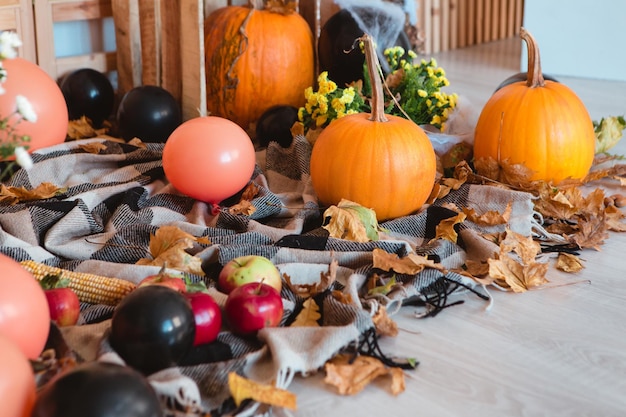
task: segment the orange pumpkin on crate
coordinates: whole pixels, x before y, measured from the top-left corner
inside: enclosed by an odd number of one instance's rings
[[[314,44],[312,31],[304,18],[296,12],[293,3],[285,5],[280,0],[268,0],[264,7],[262,0],[251,0],[249,6],[228,6],[215,10],[205,20],[205,43],[207,94],[207,109],[211,115],[224,117],[233,121],[246,130],[268,109],[276,105],[289,105],[300,108],[304,103],[303,91],[314,82]]]
[[[430,140],[422,128],[410,120],[397,116],[385,114],[382,82],[378,71],[379,65],[373,40],[368,34],[363,39],[369,75],[372,82],[372,112],[351,114],[332,121],[319,135],[313,146],[310,164],[310,173],[313,187],[321,203],[325,205],[334,205],[345,199],[375,210],[378,222],[411,214],[419,210],[430,195],[436,177],[436,156]]]
[[[566,179],[581,179],[587,175],[593,162],[595,151],[595,135],[592,120],[583,103],[571,89],[561,83],[544,79],[541,69],[539,49],[533,36],[522,27],[521,37],[528,45],[528,74],[527,81],[520,81],[507,85],[496,91],[486,104],[481,112],[475,129],[474,156],[477,171],[484,175],[491,176],[483,167],[492,167],[491,161],[496,161],[501,168],[506,164],[522,164],[533,173],[530,180],[540,180],[558,183]]]

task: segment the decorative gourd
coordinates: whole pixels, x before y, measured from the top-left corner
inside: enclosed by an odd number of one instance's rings
[[[302,91],[314,82],[314,44],[312,32],[306,20],[291,8],[273,0],[270,7],[261,10],[263,1],[251,0],[249,6],[226,6],[212,12],[205,21],[205,43],[207,94],[207,109],[211,114],[232,120],[247,130],[250,124],[258,119],[264,111],[275,105],[291,105],[297,108],[305,104]]]
[[[313,187],[322,205],[335,205],[343,198],[375,210],[378,221],[395,218],[416,212],[426,201],[433,187],[436,173],[436,158],[431,142],[423,130],[412,121],[396,116],[385,114],[382,83],[378,70],[378,61],[371,37],[366,34],[362,39],[364,44],[368,69],[373,88],[371,105],[372,113],[359,113],[347,115],[332,122],[319,135],[312,149],[310,171]]]
[[[474,157],[479,174],[482,159],[492,159],[501,164],[522,164],[533,172],[530,180],[542,180],[557,183],[567,178],[578,179],[583,178],[588,172],[593,162],[595,145],[595,135],[592,121],[583,103],[572,90],[563,84],[545,80],[541,72],[539,49],[533,36],[522,27],[521,37],[528,45],[528,79],[507,85],[494,93],[482,110],[475,129],[474,148]]]

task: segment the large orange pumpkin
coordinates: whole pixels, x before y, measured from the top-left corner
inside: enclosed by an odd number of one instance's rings
[[[372,114],[360,113],[348,115],[333,121],[320,133],[312,149],[310,171],[313,187],[322,205],[335,205],[344,198],[376,211],[378,221],[390,219],[414,213],[425,203],[433,187],[436,173],[436,158],[431,142],[423,130],[412,121],[397,116],[385,115],[382,82],[377,71],[378,65],[375,48],[370,35],[365,35],[363,39],[366,55],[366,60],[373,87],[372,100]]]
[[[232,120],[247,130],[251,122],[256,122],[263,112],[275,105],[291,105],[298,108],[304,104],[302,91],[314,82],[314,45],[312,31],[303,17],[287,6],[260,10],[254,1],[250,6],[228,6],[215,10],[205,20],[205,46],[207,89],[207,109],[211,114]]]
[[[498,90],[488,101],[481,112],[475,129],[474,156],[478,173],[488,174],[480,171],[480,166],[489,166],[488,159],[496,160],[498,164],[520,164],[532,171],[531,180],[541,180],[556,183],[568,178],[577,179],[583,178],[588,173],[593,161],[595,150],[595,137],[593,123],[583,103],[571,89],[561,83],[545,80],[541,72],[539,49],[533,36],[522,28],[521,37],[528,45],[528,76],[526,81],[519,81],[508,85]]]

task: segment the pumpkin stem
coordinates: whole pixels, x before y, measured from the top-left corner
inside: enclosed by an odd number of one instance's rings
[[[388,119],[385,114],[384,103],[384,95],[382,82],[380,72],[380,65],[373,39],[370,35],[365,34],[360,38],[364,45],[364,49],[368,72],[372,87],[371,110],[371,115],[369,120],[380,122],[386,122]]]
[[[528,65],[527,74],[527,86],[531,88],[544,86],[545,82],[541,68],[539,48],[535,39],[529,32],[522,27],[520,32],[520,36],[527,44]]]

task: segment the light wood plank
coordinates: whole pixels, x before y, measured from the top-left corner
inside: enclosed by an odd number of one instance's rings
[[[169,0],[160,2],[161,10],[160,16],[161,22],[161,76],[160,83],[161,87],[170,92],[175,99],[180,103],[182,91],[182,81],[181,62],[180,47],[181,17],[180,13],[181,7],[180,0]]]
[[[133,88],[140,85],[142,81],[141,64],[141,44],[139,28],[139,10],[137,0],[113,0],[112,9],[114,17],[115,27],[116,48],[118,80],[118,94],[122,96]]]
[[[52,8],[52,18],[54,22],[71,21],[79,20],[96,19],[112,16],[112,8],[110,0],[82,0],[80,1],[73,0],[69,1],[51,1],[50,4]]]
[[[204,6],[202,0],[181,0],[181,27],[186,29],[181,31],[181,67],[183,83],[182,88],[182,99],[183,119],[187,120],[195,117],[207,115],[206,98],[206,75],[204,55]]]

